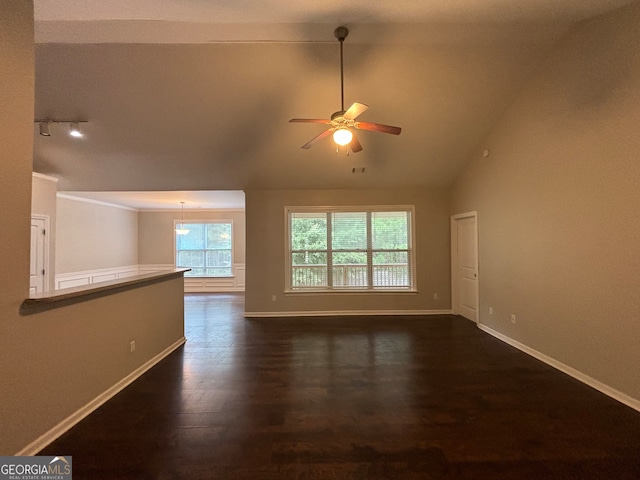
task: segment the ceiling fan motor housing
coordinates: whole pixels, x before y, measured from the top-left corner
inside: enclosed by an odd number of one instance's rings
[[[334,36],[341,42],[345,40],[349,33],[349,30],[345,27],[343,26],[339,26],[341,27],[337,27],[334,31]]]

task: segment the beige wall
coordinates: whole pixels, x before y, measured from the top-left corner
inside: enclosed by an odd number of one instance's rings
[[[34,214],[41,214],[49,216],[53,224],[55,222],[56,210],[57,180],[51,177],[35,174],[32,175],[32,195],[31,212]]]
[[[4,426],[2,452],[13,454],[27,445],[90,402],[151,359],[184,337],[183,277],[173,279],[136,288],[84,302],[22,317],[20,335],[14,338],[19,348],[14,353],[21,362],[10,382],[13,395],[8,405],[1,407],[13,413],[10,424]],[[136,352],[130,353],[130,340],[136,340]]]
[[[141,211],[139,215],[139,225],[138,248],[140,264],[173,264],[175,243],[174,228],[174,221],[181,218],[180,212],[167,212],[163,211],[153,212]],[[245,210],[221,210],[215,211],[207,210],[191,211],[185,210],[184,215],[185,221],[192,220],[232,220],[234,231],[234,241],[233,245],[234,263],[245,263]]]
[[[23,322],[18,312],[20,304],[28,294],[30,229],[32,144],[33,128],[34,55],[33,34],[33,7],[30,1],[16,0],[0,1],[0,64],[2,68],[0,75],[0,128],[5,134],[0,144],[0,203],[4,206],[0,211],[0,220],[3,225],[11,225],[11,228],[0,228],[0,368],[3,387],[0,391],[0,454],[6,455],[15,453],[25,438],[14,440],[20,423],[28,424],[29,420],[26,414],[20,414],[21,392],[14,388],[25,363],[19,342],[25,340]]]
[[[30,1],[10,0],[0,3],[0,104],[0,131],[4,132],[0,144],[0,214],[3,227],[0,231],[0,278],[2,282],[0,289],[0,328],[14,317],[21,299],[28,292],[29,272],[31,177],[33,124],[34,56],[32,15],[33,7]],[[6,337],[0,329],[0,342],[6,342]]]
[[[49,231],[47,236],[49,243],[49,258],[48,264],[45,268],[48,279],[49,290],[53,290],[55,285],[55,259],[56,253],[55,249],[56,229],[56,204],[57,180],[53,178],[41,175],[33,174],[32,183],[31,214],[46,215],[49,219]]]
[[[424,191],[407,189],[403,190],[327,190],[305,191],[283,190],[250,190],[246,192],[247,232],[247,268],[245,310],[251,313],[287,312],[364,311],[417,311],[450,309],[449,197],[445,190]],[[344,293],[309,295],[283,294],[285,286],[285,206],[315,206],[339,205],[415,205],[416,219],[416,249],[417,285],[418,293],[350,294]],[[440,300],[433,300],[434,293],[438,293]],[[277,298],[276,302],[271,301],[274,294]]]
[[[20,431],[21,426],[26,430],[30,430],[27,412],[21,412],[24,396],[29,394],[18,389],[18,382],[25,368],[25,357],[21,343],[27,341],[24,323],[18,312],[20,304],[28,294],[30,230],[32,145],[34,105],[33,101],[34,83],[33,7],[31,2],[22,0],[0,1],[0,63],[2,67],[0,75],[0,131],[4,132],[0,147],[0,212],[0,222],[9,228],[0,228],[0,368],[2,383],[0,393],[0,455],[14,454],[25,441]]]
[[[586,23],[571,32],[513,104],[479,150],[491,149],[488,159],[476,154],[453,188],[453,214],[477,209],[479,222],[481,323],[634,398],[640,400],[640,241],[640,53],[640,3],[631,7]],[[517,324],[511,324],[508,317],[517,314]],[[496,310],[492,317],[487,313],[490,305]]]
[[[62,197],[58,197],[57,204],[56,267],[57,274],[138,264],[138,212],[131,210]]]
[[[30,214],[31,210],[34,75],[33,4],[27,0],[3,0],[0,5],[0,131],[5,132],[0,143],[0,204],[6,206],[0,210],[0,221],[11,228],[0,228],[0,422],[0,455],[16,454],[89,401],[132,372],[183,336],[182,278],[179,278],[47,312],[24,316],[19,313],[20,304],[28,295]],[[137,351],[129,354],[129,341],[136,338]]]

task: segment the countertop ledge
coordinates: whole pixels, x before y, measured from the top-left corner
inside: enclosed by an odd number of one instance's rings
[[[190,271],[190,269],[176,269],[171,271],[152,272],[110,281],[96,283],[84,286],[55,290],[31,296],[23,301],[20,307],[20,314],[26,315],[61,307],[116,293],[183,276],[185,272]]]

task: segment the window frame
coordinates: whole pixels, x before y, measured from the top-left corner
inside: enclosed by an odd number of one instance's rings
[[[185,278],[235,278],[234,242],[235,233],[233,219],[206,219],[202,220],[194,219],[174,219],[173,239],[174,245],[173,249],[174,259],[174,268],[195,268],[193,267],[178,267],[177,262],[178,253],[177,246],[177,238],[178,234],[174,231],[178,228],[178,225],[187,224],[229,224],[231,228],[231,239],[230,258],[231,256],[230,274],[226,275],[189,275],[190,271],[185,273]],[[198,251],[204,251],[206,256],[207,249],[197,250]]]
[[[416,232],[415,205],[351,205],[349,206],[285,206],[284,211],[285,237],[284,245],[285,253],[285,293],[298,295],[313,294],[384,294],[417,293],[416,278],[416,243],[415,238]],[[367,219],[371,218],[371,213],[378,212],[408,212],[410,219],[407,251],[409,258],[409,286],[387,287],[377,287],[372,285],[357,287],[338,287],[334,286],[320,287],[292,287],[292,276],[291,217],[292,213],[326,214],[341,213],[367,213]],[[372,252],[380,250],[372,248],[370,241],[367,241],[367,270],[371,270],[375,264],[368,262],[372,257]],[[327,263],[329,263],[333,250],[328,243],[327,248]],[[369,238],[371,234],[370,228],[367,228]],[[326,235],[328,241],[331,235]]]

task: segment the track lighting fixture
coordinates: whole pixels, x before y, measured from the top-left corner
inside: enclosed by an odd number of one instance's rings
[[[70,126],[69,134],[74,137],[82,137],[83,135],[81,131],[80,132],[79,122],[72,122],[71,121]]]
[[[37,119],[33,122],[39,124],[39,132],[41,136],[51,136],[51,124],[69,124],[69,135],[76,137],[83,137],[83,133],[80,129],[80,124],[84,123],[88,123],[87,121],[77,120],[64,120],[42,119]]]
[[[50,124],[47,120],[46,122],[40,122],[39,125],[39,132],[41,136],[49,136],[51,135],[50,130]]]

